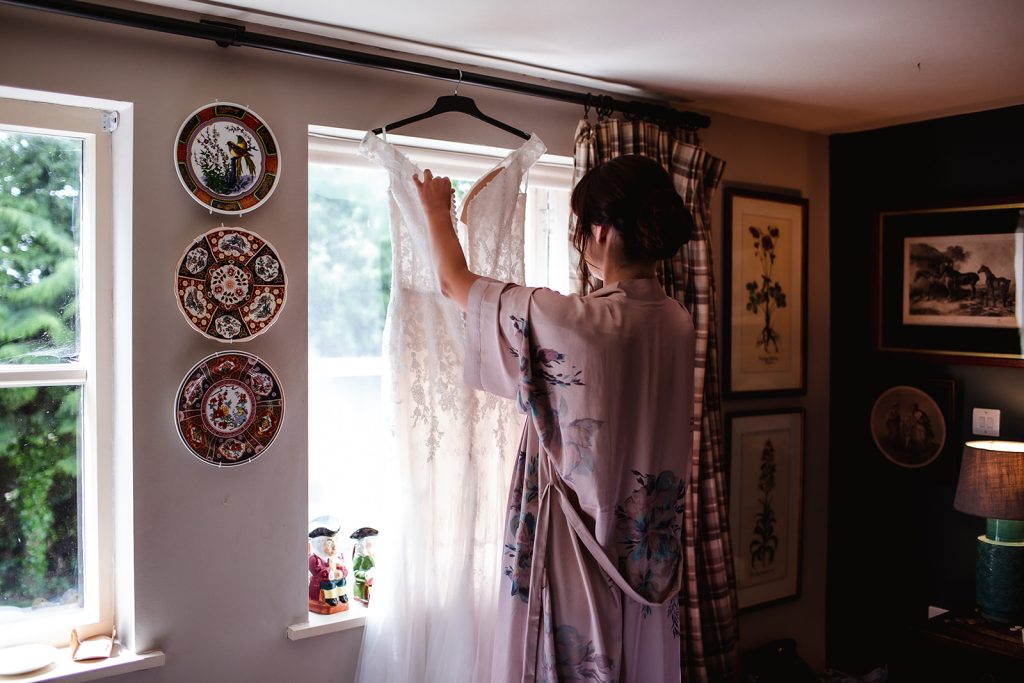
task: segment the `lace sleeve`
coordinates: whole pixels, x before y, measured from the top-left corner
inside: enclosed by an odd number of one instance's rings
[[[361,142],[358,150],[361,155],[380,166],[390,173],[418,170],[394,146],[385,142],[371,132],[368,132]]]

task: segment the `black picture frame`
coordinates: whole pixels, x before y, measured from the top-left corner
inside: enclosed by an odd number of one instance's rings
[[[727,187],[724,194],[724,317],[723,392],[726,398],[742,398],[799,396],[806,393],[807,359],[807,254],[808,200],[798,196]],[[775,287],[785,296],[784,305],[766,290]],[[771,247],[771,260],[767,259],[764,244]],[[766,310],[763,302],[768,299],[771,308]]]
[[[866,425],[879,457],[896,470],[906,472],[907,476],[920,477],[937,482],[955,482],[958,477],[963,444],[963,434],[961,428],[961,392],[957,381],[949,378],[925,377],[915,372],[886,377],[886,381],[875,383],[875,398]],[[926,461],[907,461],[898,454],[888,452],[882,432],[886,429],[884,424],[885,412],[892,407],[880,403],[884,397],[901,388],[914,390],[923,394],[937,406],[943,425],[942,444],[936,453]],[[912,407],[905,405],[901,408],[904,425],[904,438],[914,436],[907,428]],[[907,392],[897,392],[896,396],[913,396]],[[930,421],[934,423],[934,416],[930,416]],[[931,425],[935,431],[937,425]]]
[[[730,530],[736,576],[738,607],[741,612],[799,598],[800,594],[803,534],[803,492],[805,453],[805,411],[801,408],[788,408],[770,411],[728,413],[726,419],[726,451],[728,455]],[[767,517],[772,519],[771,526],[758,526]],[[764,550],[773,546],[769,557]]]
[[[985,364],[1022,367],[1022,309],[1018,293],[1024,261],[1024,202],[1006,202],[941,208],[931,208],[880,212],[876,229],[873,304],[874,342],[877,351],[907,354],[944,363]],[[987,280],[994,269],[998,277],[1010,280],[1005,290]],[[989,258],[1001,265],[989,267],[989,273],[979,272]]]

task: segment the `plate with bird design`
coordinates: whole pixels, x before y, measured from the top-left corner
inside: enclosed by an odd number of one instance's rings
[[[281,162],[277,142],[269,126],[247,107],[232,103],[218,102],[200,107],[183,121],[175,141],[175,163],[179,180],[192,198],[212,212],[240,215],[256,209],[268,199],[278,184]]]
[[[279,317],[287,300],[287,282],[283,264],[273,246],[256,233],[236,227],[218,227],[198,236],[186,248],[177,264],[174,289],[178,307],[191,327],[210,339],[228,343],[248,340],[266,332]]]
[[[182,381],[177,392],[175,408],[177,430],[181,439],[190,452],[203,461],[221,467],[240,465],[251,461],[266,451],[277,437],[284,414],[284,394],[276,374],[265,361],[253,354],[239,351],[226,351],[209,355],[191,368]]]

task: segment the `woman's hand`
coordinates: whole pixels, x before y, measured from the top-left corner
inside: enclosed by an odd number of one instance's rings
[[[469,270],[455,230],[452,214],[454,195],[450,180],[446,177],[435,178],[430,170],[424,170],[422,181],[414,175],[413,179],[427,220],[428,234],[441,293],[455,302],[463,311],[467,310],[469,290],[478,277]]]
[[[434,177],[431,171],[428,169],[423,172],[423,181],[414,175],[413,180],[418,192],[420,201],[428,218],[439,214],[449,218],[454,201],[454,190],[448,177]]]

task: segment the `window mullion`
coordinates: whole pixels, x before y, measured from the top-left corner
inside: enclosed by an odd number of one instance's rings
[[[77,362],[51,365],[27,365],[23,366],[5,365],[0,365],[0,387],[77,385],[84,384],[87,378],[87,370],[85,364]]]

